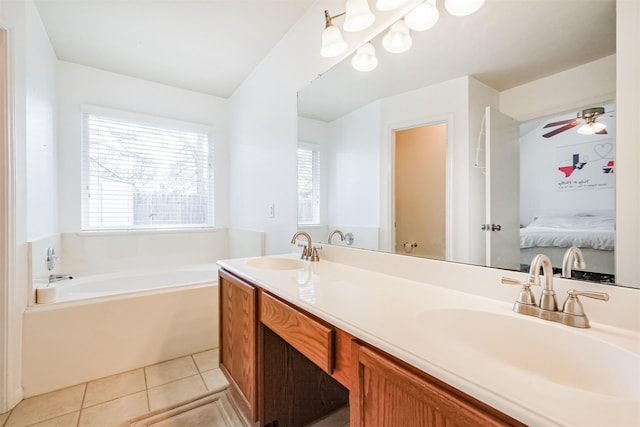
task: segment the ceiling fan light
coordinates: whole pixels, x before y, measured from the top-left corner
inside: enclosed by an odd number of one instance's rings
[[[374,70],[378,64],[378,60],[375,54],[375,48],[371,42],[368,42],[357,50],[355,54],[352,59],[352,65],[356,70],[366,72]]]
[[[401,6],[402,6],[408,2],[408,0],[377,0],[376,4],[376,8],[381,11],[387,11],[395,9]]]
[[[401,53],[406,51],[412,46],[412,41],[409,28],[403,18],[390,26],[388,33],[383,37],[382,44],[386,51],[393,53]]]
[[[593,121],[585,124],[579,128],[577,132],[582,135],[593,135],[597,133],[598,132],[603,131],[606,127],[607,126],[603,123],[595,121]]]
[[[404,19],[407,25],[411,30],[418,31],[424,31],[433,27],[439,21],[439,13],[434,0],[428,0],[418,6],[406,15]]]
[[[486,0],[445,0],[445,7],[448,13],[454,16],[466,16],[470,15],[474,13],[482,7]]]
[[[343,27],[344,30],[350,32],[354,32],[362,30],[372,25],[375,20],[375,16],[371,11],[366,0],[347,0],[346,6],[345,19]]]
[[[338,56],[347,50],[347,43],[345,42],[339,29],[332,25],[328,25],[324,30],[322,34],[322,46],[320,52],[321,56],[329,58]]]

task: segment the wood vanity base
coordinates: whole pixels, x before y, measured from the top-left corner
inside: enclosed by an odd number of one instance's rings
[[[219,272],[220,313],[220,368],[229,380],[232,395],[240,403],[240,407],[257,427],[298,427],[306,425],[349,403],[351,427],[394,427],[461,426],[524,426],[520,422],[402,361],[352,336],[322,319],[224,270]]]

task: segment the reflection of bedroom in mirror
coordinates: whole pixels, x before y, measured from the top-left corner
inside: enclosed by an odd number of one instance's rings
[[[599,105],[597,117],[588,119],[589,109],[582,110],[528,122],[521,123],[520,151],[521,157],[520,189],[520,244],[521,264],[526,268],[534,255],[540,253],[548,255],[560,273],[563,263],[563,257],[568,247],[575,246],[581,248],[587,266],[581,271],[573,270],[573,277],[601,282],[614,282],[614,260],[614,210],[615,176],[614,172],[615,130],[614,104]]]

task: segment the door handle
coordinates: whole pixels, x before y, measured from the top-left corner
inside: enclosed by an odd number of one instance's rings
[[[481,230],[486,231],[501,231],[501,225],[497,224],[482,224],[481,226]]]

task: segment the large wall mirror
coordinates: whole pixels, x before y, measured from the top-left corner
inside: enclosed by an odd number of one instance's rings
[[[354,238],[342,240],[339,233],[334,233],[330,243],[354,247],[524,271],[536,253],[547,253],[560,273],[564,253],[569,246],[581,247],[587,265],[583,272],[573,271],[573,278],[611,284],[615,279],[614,253],[615,133],[615,0],[530,1],[488,0],[479,12],[464,18],[449,16],[442,7],[438,24],[426,32],[412,32],[413,46],[408,52],[393,55],[382,48],[379,35],[373,41],[380,65],[367,74],[354,69],[348,57],[299,92],[299,160],[299,170],[308,173],[306,180],[299,179],[299,227],[326,244],[330,233],[336,229]],[[523,93],[545,98],[540,112],[526,106],[530,99],[513,95]],[[595,124],[607,128],[591,130]]]

